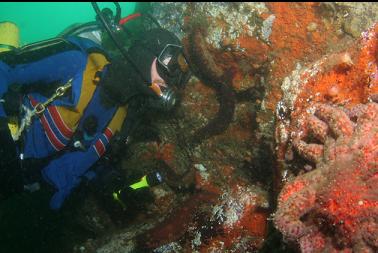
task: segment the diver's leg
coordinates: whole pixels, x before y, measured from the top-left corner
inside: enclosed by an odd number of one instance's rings
[[[23,184],[22,175],[19,158],[18,157],[16,145],[11,136],[10,131],[8,127],[8,122],[5,117],[1,117],[0,120],[0,199],[4,199],[12,195],[23,191]]]

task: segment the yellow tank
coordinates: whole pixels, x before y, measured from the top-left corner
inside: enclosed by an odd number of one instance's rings
[[[13,49],[19,47],[19,30],[16,24],[15,24],[11,22],[0,22],[0,52],[8,51]],[[8,126],[11,132],[13,138],[15,136],[18,130],[18,122],[17,117],[10,117],[8,122]]]
[[[15,24],[11,22],[0,22],[0,52],[11,50],[11,49],[19,47],[19,30],[16,24]]]

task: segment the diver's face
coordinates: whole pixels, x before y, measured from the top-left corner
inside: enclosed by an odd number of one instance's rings
[[[167,85],[165,81],[159,74],[157,70],[157,58],[155,58],[151,66],[151,89],[157,94],[155,95],[161,96],[163,92],[163,90],[167,88]]]
[[[157,58],[155,58],[151,66],[151,85],[150,87],[157,96],[150,101],[150,106],[163,111],[170,111],[177,105],[179,100],[178,97],[179,96],[177,90],[174,85],[170,82],[163,79],[159,73],[158,69],[158,65]]]

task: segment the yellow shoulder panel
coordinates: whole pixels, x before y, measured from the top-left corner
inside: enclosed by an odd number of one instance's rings
[[[82,86],[79,100],[77,106],[73,109],[65,107],[57,107],[59,113],[62,119],[68,128],[69,127],[74,132],[84,111],[92,97],[94,92],[96,88],[96,84],[95,75],[97,71],[101,71],[108,62],[105,57],[105,56],[99,53],[89,53],[87,64],[83,76]]]
[[[127,113],[127,108],[126,106],[122,106],[120,107],[119,107],[114,116],[108,125],[108,128],[110,128],[113,134],[121,130],[122,124],[126,117]]]

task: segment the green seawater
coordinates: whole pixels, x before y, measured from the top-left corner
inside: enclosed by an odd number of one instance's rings
[[[23,45],[47,39],[53,38],[69,26],[76,23],[82,23],[94,21],[95,17],[95,13],[90,2],[0,2],[0,22],[9,21],[16,23],[20,30],[20,37],[21,45]],[[135,8],[135,2],[120,2],[122,12],[121,16],[123,17],[133,13]],[[111,2],[98,2],[100,9],[107,7],[112,9],[115,14],[115,5]]]

